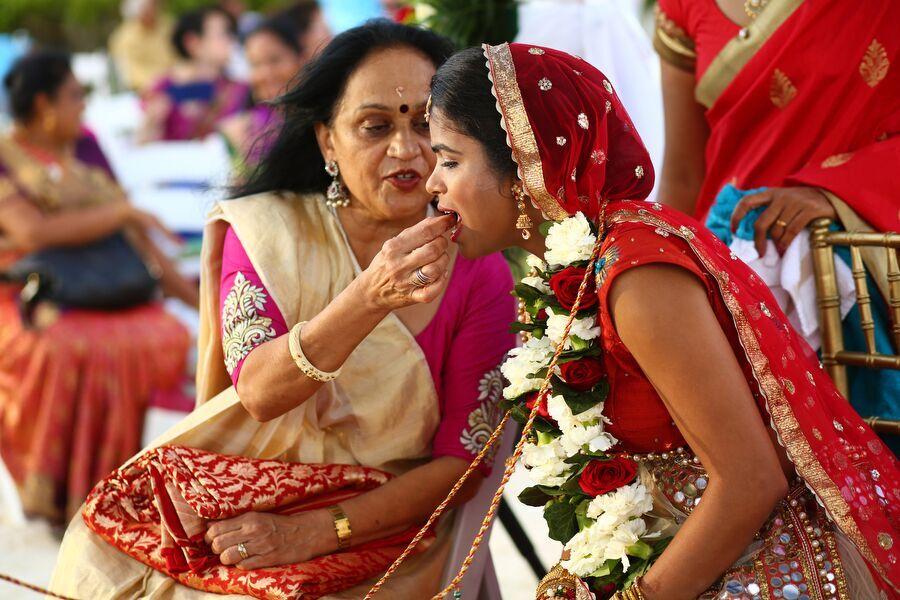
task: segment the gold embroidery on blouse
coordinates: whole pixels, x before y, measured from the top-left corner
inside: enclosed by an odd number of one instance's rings
[[[779,69],[775,69],[770,86],[770,99],[775,106],[782,109],[790,103],[796,95],[797,91],[796,87],[786,74]]]
[[[866,84],[870,87],[875,88],[886,76],[890,65],[890,61],[884,46],[874,38],[868,47],[864,56],[859,66],[859,72]]]
[[[654,48],[661,57],[672,65],[685,70],[694,71],[697,56],[694,41],[688,36],[686,32],[673,21],[661,10],[657,6],[656,15],[656,24],[653,39]]]
[[[620,249],[616,246],[610,246],[601,256],[598,260],[595,267],[596,279],[596,289],[599,290],[604,284],[608,277],[610,267],[618,261],[620,257]]]
[[[478,389],[480,405],[468,415],[468,427],[463,430],[460,436],[460,441],[466,451],[474,455],[479,453],[501,420],[501,411],[499,403],[504,385],[500,369],[496,368],[484,374],[479,383]],[[493,463],[496,447],[495,445],[485,458],[487,464]]]
[[[829,157],[822,161],[821,166],[822,169],[836,167],[842,165],[847,162],[852,158],[853,154],[852,152],[847,152],[833,155]]]
[[[239,271],[231,288],[225,299],[222,318],[222,341],[226,368],[230,376],[239,363],[256,347],[276,337],[276,333],[272,325],[272,319],[260,315],[268,301],[267,295],[261,287],[255,286]]]

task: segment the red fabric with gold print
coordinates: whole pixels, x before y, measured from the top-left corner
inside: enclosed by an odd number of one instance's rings
[[[87,526],[122,552],[194,589],[225,594],[242,594],[258,598],[311,599],[355,585],[384,571],[403,550],[418,528],[298,564],[244,571],[221,564],[204,540],[207,521],[231,518],[250,511],[268,511],[283,515],[326,507],[382,485],[392,477],[389,473],[361,466],[304,464],[222,455],[182,446],[166,446],[149,450],[131,464],[126,465],[98,484],[87,500],[83,513]],[[430,536],[420,550],[427,548]]]

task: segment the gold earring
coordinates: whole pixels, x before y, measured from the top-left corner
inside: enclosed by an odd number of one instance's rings
[[[523,239],[528,240],[531,236],[530,230],[533,226],[533,223],[526,211],[526,206],[525,202],[526,194],[520,185],[517,183],[512,186],[512,191],[520,213],[516,222],[516,229],[520,230]]]

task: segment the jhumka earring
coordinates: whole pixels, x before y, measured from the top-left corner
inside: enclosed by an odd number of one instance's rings
[[[349,192],[339,178],[340,172],[337,162],[333,160],[326,161],[325,169],[326,173],[333,178],[333,179],[326,192],[326,205],[332,208],[344,208],[350,205],[350,201]]]
[[[524,191],[519,183],[515,183],[512,187],[512,191],[520,213],[516,222],[516,229],[520,230],[523,239],[528,240],[531,236],[530,230],[533,226],[533,223],[526,211],[526,203],[525,205],[526,196]]]

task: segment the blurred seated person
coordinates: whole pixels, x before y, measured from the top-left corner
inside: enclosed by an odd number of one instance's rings
[[[36,307],[31,319],[25,321],[20,311],[20,285],[1,284],[0,297],[0,455],[18,485],[26,513],[60,522],[72,516],[95,483],[139,449],[145,409],[153,394],[169,392],[181,382],[189,344],[189,332],[156,301],[116,311],[76,309],[43,302]],[[10,98],[13,127],[10,135],[0,137],[0,269],[5,271],[22,257],[53,248],[84,248],[122,231],[147,264],[154,265],[162,291],[197,307],[199,290],[181,277],[147,234],[165,232],[156,217],[130,206],[95,139],[83,129],[80,119],[85,106],[83,89],[72,73],[68,54],[44,51],[21,57],[3,81]]]
[[[236,176],[255,166],[270,145],[271,141],[266,135],[267,131],[274,133],[282,122],[280,112],[271,104],[285,91],[305,63],[303,50],[299,42],[300,36],[290,21],[283,17],[277,17],[265,21],[247,36],[244,47],[250,68],[250,82],[253,105],[223,122],[220,129],[226,141],[235,169]]]
[[[248,10],[245,0],[220,0],[217,5],[228,14],[235,24],[237,33],[240,40],[243,41],[249,33],[253,31],[260,23],[264,19],[260,13]]]
[[[146,90],[173,66],[176,58],[171,39],[174,23],[170,16],[161,13],[160,0],[123,0],[121,10],[124,21],[114,30],[109,39],[109,51],[127,87],[142,92]]]
[[[202,139],[215,130],[221,120],[240,110],[244,105],[249,92],[245,85],[231,80],[224,74],[232,53],[232,44],[235,39],[234,24],[228,14],[215,6],[187,12],[180,17],[174,31],[173,42],[181,61],[167,74],[153,85],[144,98],[145,121],[138,135],[139,142],[189,140]]]
[[[292,22],[299,36],[299,44],[302,49],[304,63],[312,59],[317,53],[329,43],[333,35],[317,0],[300,0],[276,15]]]

